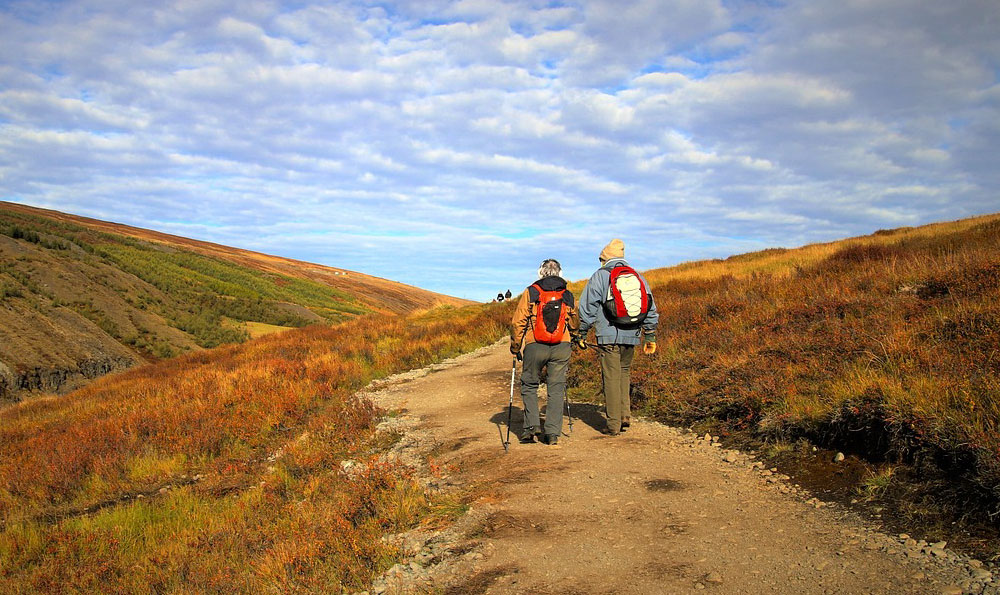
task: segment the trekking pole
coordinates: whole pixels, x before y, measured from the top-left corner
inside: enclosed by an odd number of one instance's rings
[[[515,356],[512,360],[512,366],[510,388],[510,394],[508,411],[507,430],[506,438],[503,442],[505,453],[508,452],[510,441],[509,439],[512,420],[513,395],[516,366],[517,360]]]
[[[512,365],[510,387],[510,396],[508,410],[507,432],[506,439],[502,440],[505,453],[508,452],[510,441],[510,430],[512,422],[513,397],[516,366],[520,352],[512,357]],[[528,323],[523,330],[517,345],[522,345],[526,334],[530,327],[531,317],[529,313]]]

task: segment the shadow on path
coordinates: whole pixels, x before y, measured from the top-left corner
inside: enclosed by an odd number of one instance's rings
[[[605,418],[600,405],[592,403],[570,403],[569,412],[575,425],[581,421],[595,430],[599,431],[606,426]],[[515,405],[510,413],[507,406],[490,417],[489,421],[500,429],[502,438],[506,436],[506,430],[509,417],[510,421],[510,432],[514,439],[519,437],[524,428],[524,413],[522,408]],[[568,435],[569,429],[569,421],[564,407],[563,426],[563,435]],[[541,414],[541,421],[544,425],[545,401],[540,404]]]

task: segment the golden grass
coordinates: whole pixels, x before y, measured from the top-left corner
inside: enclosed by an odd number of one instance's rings
[[[373,378],[416,367],[493,342],[505,333],[506,308],[487,305],[425,316],[421,319],[370,316],[336,327],[313,327],[268,335],[247,343],[184,356],[105,378],[62,398],[33,400],[0,411],[0,591],[171,592],[339,592],[341,588],[364,590],[374,574],[390,566],[398,554],[379,537],[415,524],[435,506],[402,470],[380,461],[373,431],[380,414],[371,403],[350,396]],[[356,472],[343,473],[340,461],[354,459]]]
[[[657,357],[639,357],[633,368],[634,399],[651,415],[675,422],[708,420],[767,439],[804,437],[851,452],[902,461],[926,455],[945,462],[946,470],[1000,502],[1000,300],[1000,214],[948,223],[882,232],[866,237],[790,250],[768,250],[717,261],[693,263],[647,272],[660,314]],[[601,380],[595,366],[570,366],[574,393],[598,394]]]
[[[772,248],[722,259],[690,262],[666,268],[650,270],[643,273],[653,286],[671,281],[692,280],[711,280],[730,276],[742,278],[755,274],[761,274],[779,278],[787,278],[802,268],[814,265],[845,248],[876,245],[885,246],[898,243],[902,240],[925,240],[966,231],[976,226],[1000,219],[1000,213],[949,222],[938,223],[914,228],[900,228],[892,230],[881,230],[871,235],[825,243],[812,244],[795,249]]]
[[[297,327],[290,327],[250,321],[238,321],[227,318],[223,318],[222,323],[227,328],[245,331],[250,338],[254,339],[275,333],[291,330]]]

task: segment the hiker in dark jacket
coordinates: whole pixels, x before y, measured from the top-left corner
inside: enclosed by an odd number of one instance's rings
[[[534,442],[535,434],[539,434],[543,443],[555,445],[562,430],[562,411],[566,390],[566,373],[571,353],[570,339],[578,324],[574,296],[566,287],[566,281],[560,277],[561,266],[555,259],[547,259],[541,265],[538,272],[540,279],[523,292],[513,313],[510,350],[519,360],[523,358],[521,380],[521,395],[524,412],[524,427],[520,436],[521,443]],[[545,329],[545,320],[538,321],[539,299],[543,292],[562,292],[561,300],[556,300],[565,316],[565,326],[560,337],[557,326],[549,325],[557,331],[550,336],[543,330],[536,330],[536,325],[540,323]],[[547,401],[544,430],[540,428],[539,406],[537,394],[542,367],[547,367]],[[544,343],[536,339],[536,334],[542,334]]]
[[[658,319],[658,313],[650,295],[648,312],[640,326],[625,328],[612,322],[604,308],[604,303],[608,300],[611,271],[615,267],[628,265],[624,258],[624,242],[615,238],[602,251],[599,257],[602,266],[591,277],[584,288],[579,307],[580,324],[578,333],[574,339],[581,348],[586,348],[585,337],[590,328],[594,327],[601,369],[607,421],[602,433],[614,436],[629,427],[631,415],[630,402],[630,370],[635,347],[645,342],[643,353],[651,356],[656,350],[655,336]],[[645,287],[650,287],[645,279],[637,273]]]

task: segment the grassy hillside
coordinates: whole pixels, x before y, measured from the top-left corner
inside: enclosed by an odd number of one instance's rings
[[[317,323],[338,322],[371,312],[406,313],[463,301],[373,277],[122,226],[0,202],[0,400],[16,398],[19,391],[35,389],[52,391],[73,386],[74,381],[197,349],[246,340],[251,334]]]
[[[942,224],[877,232],[872,236],[790,250],[775,249],[718,260],[692,263],[647,272],[660,313],[657,356],[636,358],[634,397],[645,413],[659,419],[737,433],[767,442],[793,441],[800,438],[865,457],[872,465],[871,489],[891,492],[893,481],[907,474],[932,484],[930,490],[965,514],[998,512],[1000,492],[1000,215]],[[571,366],[578,398],[599,392],[599,372],[592,366]],[[914,493],[908,515],[934,504],[916,502]]]
[[[493,342],[505,333],[509,309],[489,305],[440,310],[416,317],[365,317],[336,326],[314,326],[187,355],[104,378],[61,398],[28,400],[0,410],[0,561],[0,592],[337,592],[363,589],[398,557],[394,549],[379,538],[427,517],[455,509],[455,503],[431,500],[403,472],[378,458],[388,444],[373,432],[380,415],[370,403],[351,396],[371,379],[427,364]]]

